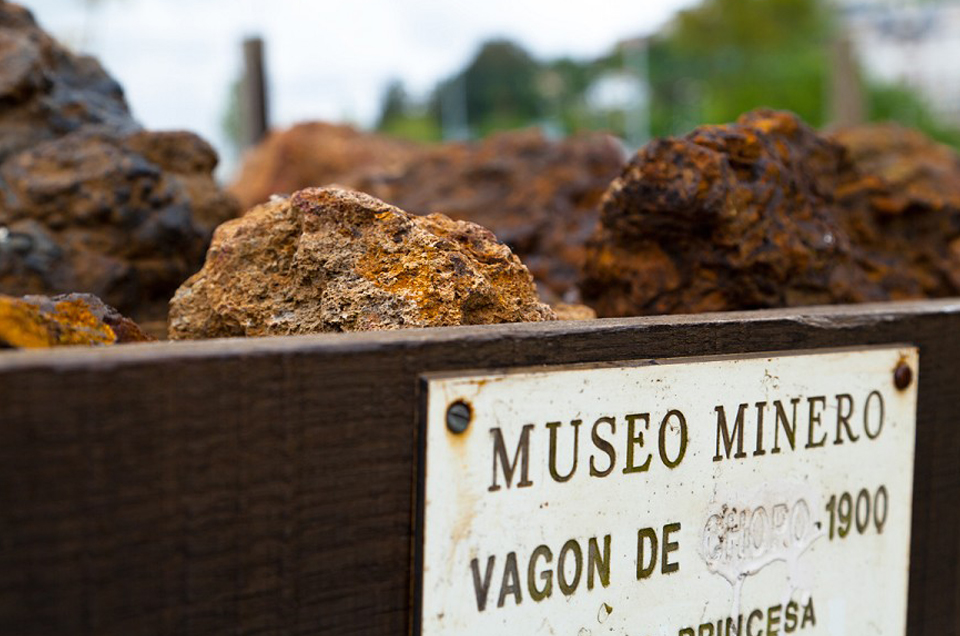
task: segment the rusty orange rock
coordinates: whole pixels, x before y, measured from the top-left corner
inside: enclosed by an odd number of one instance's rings
[[[713,311],[944,296],[960,293],[955,245],[960,229],[957,210],[948,200],[912,194],[839,143],[814,131],[790,113],[761,110],[744,115],[734,125],[704,126],[681,138],[655,140],[639,151],[606,193],[602,206],[600,228],[590,242],[581,288],[585,301],[602,316]]]
[[[538,299],[529,271],[493,234],[476,224],[452,220],[442,215],[414,216],[365,194],[334,188],[311,188],[257,207],[217,229],[203,268],[179,288],[171,303],[169,336],[173,339],[274,335],[546,320],[555,319],[555,313]]]
[[[933,141],[918,131],[892,122],[852,127],[836,131],[830,135],[831,139],[845,148],[857,169],[866,179],[875,178],[885,185],[873,203],[877,208],[897,214],[909,212],[910,207],[923,207],[931,210],[960,209],[960,156],[951,148]]]
[[[0,295],[0,348],[44,348],[69,345],[106,345],[129,342],[144,342],[153,340],[141,331],[134,322],[124,317],[94,296],[86,294],[71,294],[54,297],[32,296],[21,298]]]

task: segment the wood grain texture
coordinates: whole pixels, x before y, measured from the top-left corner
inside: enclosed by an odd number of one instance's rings
[[[928,302],[416,331],[125,346],[111,349],[3,353],[0,366],[0,634],[88,634],[130,636],[145,634],[336,634],[397,635],[408,632],[411,591],[411,552],[419,376],[426,372],[912,342],[920,347],[919,410],[908,624],[910,635],[960,634],[960,301]]]

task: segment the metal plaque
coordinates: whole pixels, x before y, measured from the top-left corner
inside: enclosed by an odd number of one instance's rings
[[[906,620],[918,364],[917,348],[897,346],[565,367],[426,378],[420,507],[417,629],[424,635],[621,635],[642,636],[904,635]]]

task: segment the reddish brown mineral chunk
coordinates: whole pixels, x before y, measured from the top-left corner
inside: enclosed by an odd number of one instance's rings
[[[488,231],[473,223],[454,221],[442,215],[414,216],[365,194],[332,188],[300,190],[289,198],[278,198],[218,227],[203,268],[179,289],[171,302],[170,337],[176,339],[271,335],[547,320],[556,318],[552,310],[538,299],[530,274],[517,258]]]
[[[51,298],[40,296],[30,296],[19,298],[0,295],[0,348],[42,348],[65,345],[103,345],[130,342],[145,342],[153,339],[145,335],[134,322],[126,318],[94,296],[86,294],[71,294]]]
[[[875,201],[879,208],[900,214],[912,206],[940,210],[944,208],[960,209],[960,156],[951,148],[935,143],[918,131],[894,123],[861,126],[840,130],[830,136],[833,140],[845,147],[859,171],[866,176],[872,175],[887,183],[889,201]]]
[[[303,187],[334,183],[369,193],[400,208],[419,214],[442,213],[455,219],[476,222],[490,229],[522,259],[532,272],[544,297],[552,302],[578,299],[576,283],[583,262],[584,244],[598,221],[597,208],[601,195],[623,166],[624,154],[617,140],[605,135],[578,136],[554,143],[535,130],[501,133],[483,141],[419,146],[376,135],[359,133],[351,128],[319,124],[304,124],[271,136],[250,155],[232,191],[245,201],[255,204],[266,200],[271,192],[290,192]]]
[[[788,113],[761,110],[743,116],[735,125],[704,126],[683,138],[652,141],[631,160],[603,199],[600,229],[591,241],[581,287],[585,302],[603,316],[704,311],[867,301],[956,294],[959,290],[953,245],[958,234],[957,209],[948,205],[933,208],[907,193],[908,205],[890,205],[898,186],[852,162],[844,147],[818,134]]]
[[[213,227],[240,212],[234,200],[218,189],[211,176],[218,159],[209,144],[186,132],[158,133],[142,131],[129,113],[120,87],[92,58],[73,55],[38,28],[28,11],[11,3],[0,3],[0,186],[0,291],[16,295],[75,291],[90,292],[142,320],[165,316],[167,299],[184,279],[199,268]]]

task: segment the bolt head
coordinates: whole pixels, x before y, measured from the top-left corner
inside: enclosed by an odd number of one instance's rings
[[[905,390],[912,383],[912,370],[909,365],[901,361],[894,370],[894,384],[898,390]]]
[[[472,411],[469,405],[462,401],[457,401],[449,406],[446,415],[446,424],[448,429],[455,434],[462,434],[468,427],[472,418]]]

